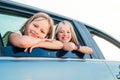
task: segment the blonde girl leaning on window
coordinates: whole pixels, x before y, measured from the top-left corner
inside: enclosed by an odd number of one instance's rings
[[[87,54],[91,54],[93,51],[91,50],[93,49],[87,46],[81,46],[79,43],[76,35],[72,25],[69,21],[61,21],[57,26],[55,32],[55,39],[61,41],[63,44],[63,50],[69,51],[76,50],[83,53]]]
[[[63,44],[59,41],[51,39],[52,38],[51,34],[52,36],[53,27],[54,23],[53,20],[48,14],[39,12],[39,13],[34,14],[33,16],[29,18],[29,19],[23,26],[20,30],[19,32],[11,32],[11,30],[7,36],[7,38],[9,40],[5,40],[6,45],[10,45],[22,48],[26,48],[25,49],[26,52],[28,48],[30,48],[30,52],[31,52],[33,48],[37,47],[51,49],[61,49],[63,46]],[[2,37],[5,38],[6,36]]]

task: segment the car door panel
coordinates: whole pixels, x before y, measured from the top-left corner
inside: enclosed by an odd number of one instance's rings
[[[0,70],[1,80],[33,80],[65,80],[114,80],[114,78],[110,71],[106,65],[103,61],[86,60],[64,59],[52,60],[47,59],[41,60],[36,60],[30,59],[32,60],[27,60],[28,58],[25,60],[19,60],[19,58],[15,59],[17,60],[1,60],[0,63],[1,67]]]
[[[118,61],[106,61],[106,63],[110,69],[112,74],[114,75],[115,79],[116,80],[120,79],[120,62]]]

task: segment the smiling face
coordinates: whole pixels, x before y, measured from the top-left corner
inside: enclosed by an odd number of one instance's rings
[[[59,27],[57,35],[58,40],[59,40],[64,43],[69,42],[71,39],[71,33],[70,26],[63,24],[64,25],[59,25]]]
[[[32,36],[33,37],[42,39],[45,38],[49,31],[50,27],[50,25],[47,19],[40,17],[38,18],[37,18],[30,23],[26,28],[25,35]]]

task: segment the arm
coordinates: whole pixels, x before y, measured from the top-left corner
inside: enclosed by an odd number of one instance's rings
[[[77,47],[79,46],[76,46],[73,42],[69,42],[67,43],[63,43],[63,49],[67,51],[77,50],[77,51],[87,54],[92,54],[93,51],[92,48],[85,46],[80,46],[80,48]]]
[[[67,51],[71,51],[75,49],[76,49],[76,45],[72,42],[66,42],[68,43],[63,43],[63,49]]]
[[[49,49],[62,49],[63,47],[63,46],[62,42],[56,40],[48,41],[44,40],[46,41],[42,41],[36,44],[31,47],[30,48],[30,52],[31,52],[33,48],[37,47]],[[48,38],[48,40],[49,40],[49,39]]]
[[[92,54],[93,51],[92,48],[85,46],[80,46],[80,48],[77,48],[76,46],[76,50],[81,52],[84,53],[88,54]]]
[[[85,46],[80,46],[80,48],[77,47],[79,46],[76,46],[73,42],[69,42],[67,43],[63,43],[63,49],[67,51],[77,50],[77,51],[87,54],[92,54],[93,51],[92,48]]]
[[[38,38],[36,38],[24,35],[21,35],[17,33],[11,33],[9,37],[9,42],[13,45],[17,47],[23,48],[27,48],[33,46],[33,45],[38,43],[39,41],[40,43],[40,39]]]

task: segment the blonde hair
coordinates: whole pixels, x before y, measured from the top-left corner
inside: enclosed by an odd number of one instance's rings
[[[40,12],[35,14],[31,17],[30,17],[28,21],[24,24],[20,30],[21,33],[24,34],[27,26],[33,21],[38,18],[43,18],[47,20],[48,20],[49,24],[50,24],[50,28],[48,33],[47,36],[48,38],[52,38],[53,28],[54,22],[52,18],[47,14],[45,13]]]
[[[58,24],[56,27],[55,32],[54,38],[57,39],[57,35],[60,28],[60,26],[65,25],[69,26],[71,31],[71,40],[69,41],[76,43],[74,44],[79,44],[77,37],[73,28],[73,26],[69,21],[63,20],[65,21],[62,21],[59,23]]]

